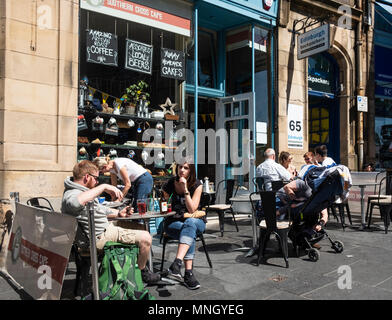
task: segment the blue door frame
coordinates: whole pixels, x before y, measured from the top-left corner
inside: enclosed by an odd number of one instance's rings
[[[256,24],[264,28],[271,30],[276,26],[276,18],[277,6],[273,10],[275,17],[271,17],[263,14],[256,14],[249,9],[246,16],[237,13],[238,20],[235,24],[228,26],[220,30],[214,30],[218,32],[218,46],[217,79],[217,89],[198,87],[198,41],[199,27],[210,27],[207,25],[199,24],[200,20],[200,8],[203,2],[196,2],[194,8],[194,33],[195,45],[194,68],[194,85],[186,84],[185,89],[186,93],[194,95],[195,119],[195,127],[194,136],[197,137],[198,129],[198,100],[199,96],[203,96],[216,98],[220,98],[226,96],[225,88],[226,68],[226,50],[225,35],[227,30],[244,25],[252,25],[252,43],[254,43],[254,32]],[[274,85],[274,78],[275,74],[274,70],[273,57],[271,57],[271,88],[270,92],[271,102],[271,123],[274,123],[274,100],[272,99],[275,90]],[[255,93],[255,52],[254,45],[252,45],[252,92]],[[197,164],[198,142],[195,138],[194,147],[194,160],[197,174]],[[272,33],[270,54],[275,56],[275,49],[274,36]],[[272,148],[274,146],[274,126],[271,125]],[[254,101],[251,109],[255,115],[256,106]],[[227,11],[231,18],[236,15],[233,12]],[[254,134],[255,132],[255,123],[250,125]],[[253,155],[256,154],[255,142],[252,149]],[[210,5],[218,1],[204,1]]]

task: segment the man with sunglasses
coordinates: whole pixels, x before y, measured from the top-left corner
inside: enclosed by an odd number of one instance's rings
[[[73,169],[73,176],[65,179],[64,183],[65,189],[63,195],[61,212],[71,215],[76,217],[79,226],[85,235],[89,235],[88,215],[86,206],[88,202],[94,201],[94,215],[96,238],[96,246],[98,250],[102,250],[107,241],[112,241],[127,244],[136,244],[139,248],[138,265],[141,270],[143,281],[149,284],[157,283],[160,279],[160,275],[149,270],[147,266],[147,262],[152,242],[151,235],[146,231],[121,228],[108,221],[108,218],[118,216],[123,217],[134,212],[130,206],[120,210],[107,207],[103,205],[99,204],[98,197],[105,192],[112,196],[113,200],[121,200],[123,196],[122,192],[114,186],[107,184],[98,185],[99,170],[95,164],[87,160],[83,160],[75,165]]]

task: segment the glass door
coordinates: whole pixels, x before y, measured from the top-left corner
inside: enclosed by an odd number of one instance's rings
[[[221,180],[228,179],[232,179],[236,180],[236,185],[243,186],[250,191],[251,186],[251,182],[254,176],[254,169],[252,159],[254,158],[253,151],[253,127],[254,123],[253,106],[254,97],[253,93],[245,93],[238,95],[222,98],[218,102],[216,108],[217,119],[216,124],[217,145],[216,152],[216,186]],[[221,188],[222,193],[216,196],[222,197],[223,189]],[[224,199],[220,197],[220,201],[224,201]]]

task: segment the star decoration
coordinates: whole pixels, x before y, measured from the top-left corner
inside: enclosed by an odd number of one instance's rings
[[[158,105],[163,109],[164,114],[170,114],[175,115],[174,109],[177,105],[177,103],[172,103],[170,99],[171,98],[167,98],[165,104]],[[169,108],[170,108],[170,111],[166,110]]]

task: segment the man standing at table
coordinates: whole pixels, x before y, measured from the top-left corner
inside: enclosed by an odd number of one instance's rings
[[[136,244],[139,248],[139,253],[137,262],[142,274],[142,278],[145,283],[150,284],[157,283],[160,279],[160,275],[149,270],[147,266],[147,262],[152,242],[151,235],[146,231],[121,228],[114,225],[107,218],[120,216],[124,218],[127,214],[127,210],[132,215],[133,209],[128,207],[121,210],[121,211],[103,206],[99,202],[97,198],[104,192],[108,193],[115,199],[121,200],[123,197],[122,192],[117,188],[108,184],[102,184],[97,186],[98,182],[99,172],[98,168],[92,161],[84,160],[75,165],[73,169],[73,177],[67,177],[64,182],[65,189],[63,194],[61,212],[71,215],[76,217],[79,227],[83,230],[86,235],[89,235],[88,214],[86,206],[88,202],[94,201],[94,217],[96,237],[96,246],[98,250],[102,250],[106,242],[110,241],[128,244]]]
[[[275,161],[275,152],[273,148],[268,148],[264,153],[266,160],[257,167],[256,172],[256,176],[264,178],[264,186],[266,191],[272,191],[272,186],[271,181],[281,180],[285,180],[287,181],[291,180],[291,176],[290,172],[281,165]]]

